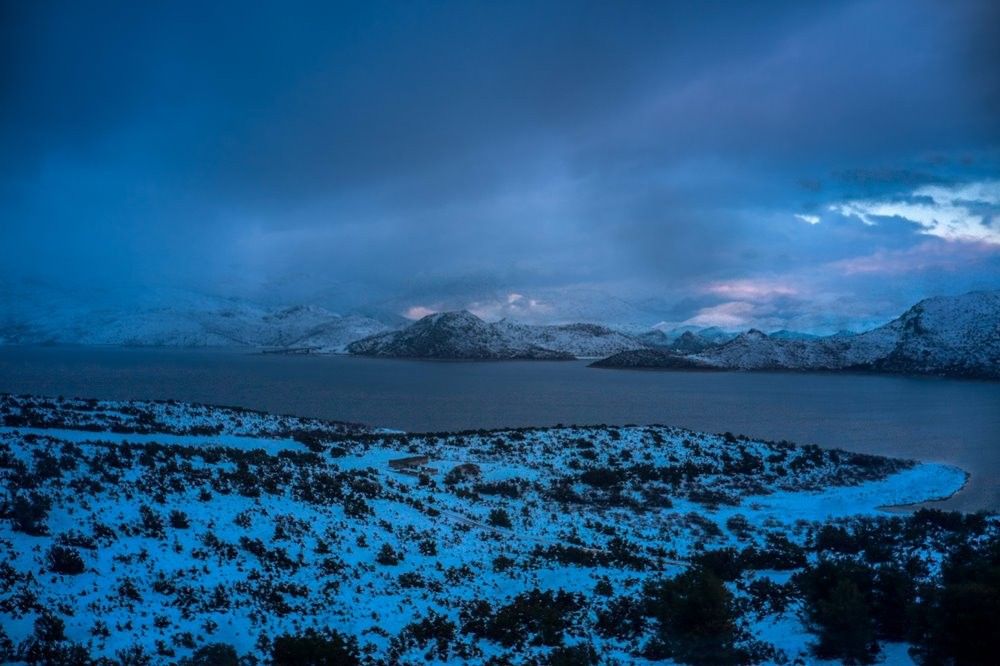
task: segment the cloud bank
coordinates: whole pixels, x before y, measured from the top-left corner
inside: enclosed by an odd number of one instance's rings
[[[738,6],[730,3],[435,3],[180,3],[156,4],[6,3],[0,26],[0,278],[8,283],[34,280],[78,291],[81,300],[160,285],[275,302],[313,302],[340,310],[376,308],[407,316],[463,306],[487,316],[543,321],[604,318],[651,324],[662,320],[834,330],[883,320],[923,296],[996,286],[1000,268],[997,187],[1000,164],[1000,16],[995,2],[875,0]]]

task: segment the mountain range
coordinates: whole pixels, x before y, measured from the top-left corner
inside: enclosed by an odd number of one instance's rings
[[[743,370],[803,370],[818,371],[851,370],[1000,379],[1000,290],[969,293],[955,297],[938,297],[922,300],[890,323],[860,334],[844,334],[806,339],[784,335],[771,335],[752,329],[723,344],[688,353],[662,350],[625,351],[595,363],[595,367],[616,368],[691,368]]]
[[[0,344],[62,344],[189,347],[224,346],[283,352],[349,353],[363,356],[477,360],[598,358],[594,366],[610,368],[692,368],[746,370],[852,370],[990,378],[1000,378],[1000,290],[974,292],[959,296],[926,298],[889,323],[862,333],[843,332],[823,337],[785,330],[768,333],[753,329],[740,333],[711,328],[657,326],[645,329],[589,323],[528,324],[508,319],[489,322],[467,311],[439,312],[415,321],[359,310],[342,315],[317,305],[267,306],[235,298],[222,298],[174,290],[144,292],[129,303],[109,300],[103,307],[84,307],[71,294],[5,287],[0,295]]]
[[[57,292],[13,289],[5,291],[0,301],[0,344],[60,344],[187,347],[247,347],[267,349],[309,349],[322,352],[343,352],[349,342],[389,329],[391,323],[356,313],[340,315],[318,306],[269,307],[238,299],[212,297],[175,290],[154,290],[145,294],[140,301],[131,303],[109,303],[100,307],[82,307],[74,297]]]

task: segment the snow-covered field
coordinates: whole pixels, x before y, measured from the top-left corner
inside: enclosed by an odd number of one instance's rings
[[[746,661],[812,661],[811,642],[790,577],[821,555],[815,546],[819,522],[880,519],[882,507],[944,497],[960,489],[967,476],[956,468],[663,427],[567,427],[417,435],[233,409],[171,403],[110,402],[0,396],[0,470],[4,518],[0,525],[0,650],[12,658],[45,660],[74,643],[94,658],[144,654],[155,663],[175,662],[208,643],[229,643],[239,653],[266,660],[276,636],[330,628],[357,639],[361,658],[376,663],[482,663],[503,657],[547,663],[590,663],[594,654],[609,663],[644,663],[660,622],[647,617],[629,630],[614,615],[657,583],[691,569],[706,552],[734,548],[750,563],[724,587],[736,614],[732,643]],[[938,576],[948,539],[932,531],[910,554],[924,562],[927,581]],[[62,619],[65,639],[44,641],[38,636],[39,617]],[[415,454],[429,458],[414,471],[392,469],[388,461]],[[884,644],[884,654],[907,661],[906,645]],[[787,603],[764,603],[761,589],[780,590]],[[554,603],[559,617],[532,615]],[[986,521],[984,538],[996,538],[996,522]]]

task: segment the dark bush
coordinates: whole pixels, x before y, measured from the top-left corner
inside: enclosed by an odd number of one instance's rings
[[[354,637],[347,637],[334,630],[327,630],[321,633],[310,628],[298,635],[285,634],[274,639],[271,656],[273,666],[353,666],[360,663],[357,641]]]
[[[980,550],[966,546],[955,548],[943,566],[943,587],[925,591],[923,602],[917,609],[917,625],[913,637],[917,645],[917,652],[927,664],[995,664],[1000,651],[1000,588],[1000,541],[995,536]]]
[[[869,664],[874,662],[878,652],[874,621],[871,611],[871,603],[862,590],[871,590],[873,586],[872,572],[865,566],[850,562],[824,560],[796,575],[793,579],[803,598],[806,626],[818,635],[818,640],[813,646],[814,655],[824,659],[839,659],[849,664]]]
[[[399,564],[403,558],[402,554],[393,549],[391,545],[384,543],[376,557],[376,561],[380,564],[387,566],[391,566]]]
[[[74,548],[58,545],[53,545],[48,552],[47,558],[49,570],[56,573],[70,575],[75,575],[83,573],[85,569],[85,565],[78,551]]]
[[[179,510],[172,510],[169,515],[169,523],[172,528],[177,529],[186,529],[190,527],[190,522],[187,514]],[[218,646],[222,644],[214,644]]]
[[[654,640],[647,648],[647,657],[655,659],[671,658],[682,663],[739,664],[747,662],[747,656],[735,646],[736,632],[736,612],[731,594],[716,575],[704,568],[694,567],[674,578],[649,581],[644,586],[642,600],[643,614],[658,621],[658,631]]]
[[[461,613],[462,631],[486,639],[498,642],[506,647],[521,646],[526,644],[555,646],[561,644],[564,631],[578,621],[583,603],[581,597],[561,590],[557,592],[542,591],[537,588],[516,596],[510,603],[495,609],[486,600],[478,600],[466,604]]]
[[[624,475],[620,471],[609,468],[594,468],[581,473],[579,478],[580,482],[593,487],[603,489],[607,489],[620,484],[624,481]]]
[[[581,643],[571,646],[556,647],[547,655],[543,659],[542,663],[546,666],[593,666],[599,663],[599,655],[593,646],[588,643]]]
[[[49,533],[46,522],[51,505],[51,500],[47,497],[36,492],[32,492],[26,495],[22,494],[14,494],[5,516],[11,520],[14,531],[25,533],[32,536],[41,536]]]
[[[495,526],[505,528],[511,528],[512,524],[509,516],[505,510],[501,508],[491,509],[488,520],[489,524]]]
[[[743,571],[743,563],[739,552],[732,548],[706,551],[697,555],[692,558],[692,563],[697,565],[709,571],[723,581],[733,581],[740,577]]]
[[[237,652],[233,646],[225,643],[211,643],[198,648],[191,657],[180,661],[180,666],[240,666],[240,661]]]

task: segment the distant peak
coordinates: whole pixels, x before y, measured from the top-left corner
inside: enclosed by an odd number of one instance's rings
[[[437,323],[444,322],[481,322],[481,319],[467,310],[462,310],[441,312],[428,315],[417,322]]]

